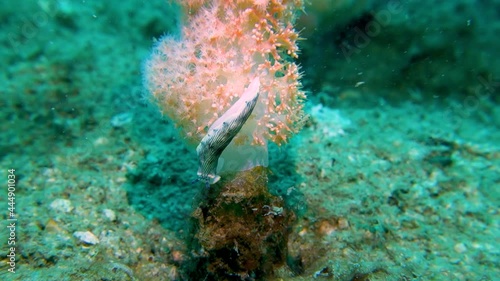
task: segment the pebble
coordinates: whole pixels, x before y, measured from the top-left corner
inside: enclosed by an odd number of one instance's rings
[[[110,221],[116,221],[116,215],[114,211],[110,209],[104,209],[103,212],[105,217]]]
[[[73,236],[80,240],[80,242],[82,242],[89,245],[94,245],[99,243],[100,242],[99,240],[92,232],[88,231],[78,231],[73,233]]]
[[[60,212],[66,213],[72,211],[73,209],[73,207],[71,201],[67,199],[56,199],[50,204],[50,208],[55,211]]]
[[[467,248],[465,244],[463,243],[458,243],[454,246],[454,250],[458,253],[462,253],[468,250],[467,249]]]
[[[339,229],[347,229],[349,227],[349,223],[347,219],[343,218],[340,218],[338,221],[338,225]]]

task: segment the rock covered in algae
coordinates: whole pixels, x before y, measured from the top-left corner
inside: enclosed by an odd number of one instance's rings
[[[207,197],[199,206],[193,214],[196,232],[193,252],[201,253],[195,267],[200,278],[209,278],[206,280],[259,280],[273,273],[273,269],[283,264],[286,257],[286,247],[290,224],[295,218],[293,212],[285,209],[283,200],[270,194],[267,188],[267,170],[262,167],[256,167],[250,170],[241,172],[233,176],[223,176],[226,180],[211,187],[208,191]]]

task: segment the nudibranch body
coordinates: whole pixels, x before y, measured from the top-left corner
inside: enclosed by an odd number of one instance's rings
[[[198,179],[210,184],[213,184],[220,180],[220,176],[217,173],[217,167],[220,156],[224,150],[230,143],[248,119],[256,105],[259,95],[260,81],[257,76],[252,81],[238,101],[234,104],[219,118],[209,127],[207,135],[202,139],[196,150],[198,155],[199,165],[197,174]]]

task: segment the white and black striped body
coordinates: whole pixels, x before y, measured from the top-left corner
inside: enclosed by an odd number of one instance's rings
[[[232,140],[241,129],[250,116],[256,105],[259,95],[260,82],[258,76],[252,81],[239,100],[234,104],[218,119],[211,125],[206,136],[201,141],[196,150],[198,155],[199,164],[198,173],[198,179],[210,184],[216,183],[221,178],[217,173],[217,168],[219,157]]]

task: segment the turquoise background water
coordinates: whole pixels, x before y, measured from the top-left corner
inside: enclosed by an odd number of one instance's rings
[[[499,221],[500,189],[500,113],[498,93],[500,80],[499,1],[330,1],[313,0],[295,26],[301,33],[299,62],[304,75],[302,82],[309,98],[305,109],[311,117],[303,130],[284,147],[270,146],[269,187],[274,194],[281,196],[298,218],[290,233],[288,266],[276,273],[276,280],[311,280],[326,268],[335,280],[493,280],[500,275]],[[195,149],[185,144],[172,123],[151,104],[142,86],[142,63],[149,54],[155,38],[178,32],[183,19],[179,7],[165,1],[12,1],[0,0],[1,109],[0,164],[6,182],[9,169],[15,169],[17,226],[16,274],[8,273],[8,228],[0,228],[1,280],[190,280],[180,268],[193,254],[186,251],[187,222],[204,186],[190,183],[196,177],[197,163]],[[2,226],[7,225],[7,186],[1,192]]]

